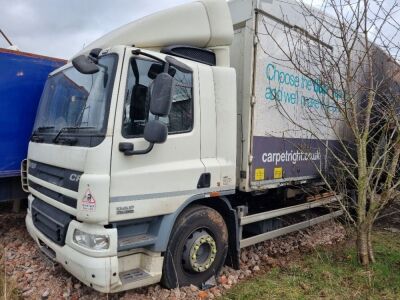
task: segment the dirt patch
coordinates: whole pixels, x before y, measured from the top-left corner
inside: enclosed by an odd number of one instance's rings
[[[224,267],[218,280],[218,285],[202,292],[195,286],[184,287],[172,290],[163,289],[160,285],[156,285],[111,295],[101,294],[82,284],[68,273],[60,266],[53,266],[43,256],[36,245],[27,232],[24,223],[25,213],[16,214],[2,208],[0,212],[0,246],[5,247],[0,256],[0,261],[4,261],[7,278],[16,283],[22,297],[28,299],[172,299],[212,299],[223,294],[238,282],[250,278],[255,275],[263,272],[267,272],[269,268],[276,266],[283,267],[303,252],[307,252],[321,245],[333,245],[344,240],[346,234],[343,226],[334,222],[326,222],[303,231],[275,239],[241,250],[241,270],[234,270],[228,267]]]

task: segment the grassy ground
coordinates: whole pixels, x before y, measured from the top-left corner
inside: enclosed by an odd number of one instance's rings
[[[377,261],[369,270],[360,267],[357,263],[356,254],[352,243],[335,246],[331,249],[319,250],[303,255],[285,267],[276,267],[261,275],[239,284],[227,293],[223,299],[236,299],[240,300],[255,299],[400,299],[400,233],[376,232],[374,236],[375,253]]]
[[[19,298],[17,289],[15,287],[15,283],[11,282],[5,275],[4,264],[4,250],[5,249],[0,246],[0,300],[5,299],[10,300]]]
[[[400,233],[378,232],[374,236],[375,251],[377,262],[370,270],[360,268],[357,262],[354,247],[351,243],[340,245],[335,245],[330,249],[320,249],[308,254],[293,256],[293,261],[284,267],[275,267],[264,274],[240,283],[226,294],[222,299],[235,299],[239,300],[258,299],[390,299],[400,299]],[[18,294],[14,284],[5,278],[4,267],[4,251],[0,245],[0,299],[19,299]]]

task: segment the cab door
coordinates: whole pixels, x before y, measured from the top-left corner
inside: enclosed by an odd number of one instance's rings
[[[149,106],[153,80],[164,69],[161,63],[141,55],[131,55],[131,51],[127,51],[123,68],[115,119],[112,151],[110,197],[110,221],[139,218],[170,213],[174,211],[187,199],[193,195],[202,192],[197,187],[200,176],[204,173],[205,169],[200,157],[200,123],[198,74],[196,64],[182,59],[194,72],[184,73],[172,67],[168,72],[174,77],[174,90],[170,115],[160,119],[168,125],[168,138],[164,144],[155,144],[152,150],[146,154],[128,156],[119,151],[119,143],[132,143],[135,150],[142,150],[147,148],[149,144],[143,137],[144,128],[147,122],[154,117],[149,112]],[[154,55],[164,59],[163,54],[147,51]]]

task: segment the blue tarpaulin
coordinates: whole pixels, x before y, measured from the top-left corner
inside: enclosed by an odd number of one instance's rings
[[[0,177],[19,175],[20,163],[26,157],[28,144],[35,118],[38,104],[44,85],[49,73],[55,69],[65,64],[64,60],[41,56],[33,54],[10,50],[0,49]]]

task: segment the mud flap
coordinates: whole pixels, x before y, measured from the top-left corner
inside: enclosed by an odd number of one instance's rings
[[[237,270],[240,269],[240,247],[239,226],[238,219],[236,210],[230,207],[228,213],[228,218],[226,218],[227,225],[229,237],[229,241],[228,242],[229,246],[225,264],[230,267]],[[225,200],[228,204],[227,200]]]

